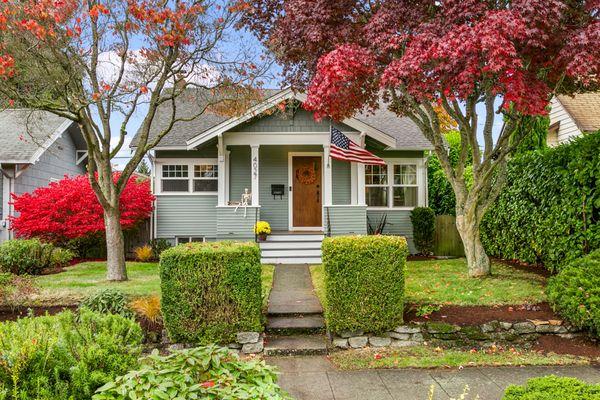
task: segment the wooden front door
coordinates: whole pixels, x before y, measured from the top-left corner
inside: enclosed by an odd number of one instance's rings
[[[292,163],[293,223],[293,227],[298,228],[306,228],[311,227],[318,228],[322,228],[322,174],[321,157],[311,156],[292,156]]]

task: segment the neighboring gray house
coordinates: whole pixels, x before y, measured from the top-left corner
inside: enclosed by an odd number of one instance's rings
[[[368,232],[368,221],[374,226],[386,214],[388,223],[384,232],[406,236],[413,251],[410,212],[415,206],[427,206],[427,177],[426,158],[432,146],[409,119],[401,119],[384,109],[373,115],[360,115],[333,125],[352,140],[385,159],[387,163],[385,167],[343,162],[330,158],[330,121],[316,122],[311,113],[299,108],[282,113],[278,106],[285,102],[306,100],[304,95],[288,90],[267,92],[266,99],[240,116],[229,118],[209,112],[192,121],[178,123],[152,153],[153,189],[156,196],[156,205],[153,220],[153,236],[176,243],[210,240],[254,240],[253,226],[258,219],[269,222],[273,231],[267,242],[261,243],[263,262],[276,263],[320,262],[320,243],[325,235],[364,234]],[[177,107],[180,118],[192,115],[199,105],[190,96],[182,96]],[[153,135],[165,127],[170,114],[169,109],[162,109],[153,128]],[[246,190],[252,195],[248,207],[239,205]],[[137,136],[131,144],[135,148]]]
[[[85,143],[77,126],[70,121],[47,112],[35,111],[23,109],[8,109],[0,112],[0,242],[13,237],[10,229],[9,216],[14,214],[11,203],[11,193],[19,194],[30,192],[39,187],[46,186],[53,180],[59,180],[66,175],[77,175],[85,172],[85,161],[87,154]]]
[[[550,121],[550,125],[547,142],[550,147],[569,142],[573,138],[581,136],[586,133],[600,131],[600,92],[594,93],[588,93],[578,94],[572,97],[564,95],[555,96],[551,102]]]

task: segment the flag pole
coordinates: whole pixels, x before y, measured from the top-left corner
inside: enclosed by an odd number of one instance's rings
[[[333,118],[329,117],[329,149],[331,149],[332,137],[332,130],[333,126],[332,123],[332,119]],[[331,152],[329,151],[327,159],[327,168],[330,168],[330,163],[331,155],[330,157]]]

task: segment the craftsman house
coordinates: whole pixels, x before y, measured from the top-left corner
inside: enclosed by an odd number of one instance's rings
[[[151,155],[156,206],[153,218],[153,237],[166,239],[173,243],[212,240],[254,240],[253,226],[257,220],[268,221],[274,233],[261,245],[264,263],[308,263],[320,261],[320,243],[324,235],[365,234],[385,221],[384,233],[406,236],[413,251],[410,212],[415,206],[427,206],[427,177],[426,160],[432,147],[430,143],[410,120],[399,118],[384,108],[373,115],[362,114],[339,123],[326,120],[316,122],[312,114],[301,107],[304,95],[289,90],[267,91],[263,99],[237,117],[226,117],[210,111],[191,121],[178,122]],[[330,130],[332,126],[385,161],[387,165],[379,166],[345,162],[330,158]],[[198,102],[184,95],[178,99],[177,112],[180,117],[191,116],[198,108]],[[165,127],[170,117],[170,110],[161,109],[150,135],[155,135]],[[131,143],[135,148],[137,135]]]
[[[579,137],[588,133],[600,131],[600,92],[594,92],[592,93],[583,93],[572,96],[562,95],[555,96],[551,101],[550,120],[550,125],[547,140],[548,146],[556,146],[560,144],[567,143],[574,138]]]
[[[9,217],[14,215],[11,202],[11,194],[21,194],[32,191],[39,187],[46,186],[54,180],[60,180],[66,175],[76,175],[85,173],[85,161],[87,157],[86,145],[82,135],[77,125],[70,121],[47,112],[22,109],[8,109],[0,112],[0,242],[11,238],[13,234],[10,230],[10,222]]]

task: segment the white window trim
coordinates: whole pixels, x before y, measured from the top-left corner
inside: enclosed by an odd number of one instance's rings
[[[175,239],[175,245],[190,243],[205,243],[206,241],[206,237],[204,236],[176,236]],[[180,239],[187,239],[190,241],[186,242],[179,242]],[[192,242],[192,239],[203,239],[200,241]]]
[[[387,187],[388,193],[388,206],[367,206],[367,210],[385,210],[389,211],[393,210],[402,211],[402,210],[409,211],[417,207],[421,207],[426,206],[425,191],[426,186],[425,175],[425,161],[421,158],[416,159],[404,158],[396,158],[392,159],[384,159],[387,166],[387,185],[371,185],[365,184],[365,192],[367,187]],[[413,207],[399,206],[393,206],[393,187],[417,187],[417,206]],[[417,169],[416,173],[417,181],[417,185],[406,185],[394,184],[394,165],[416,165]],[[365,178],[366,176],[366,168],[365,170]]]
[[[219,191],[207,192],[193,192],[193,181],[196,179],[200,180],[201,179],[219,179],[217,178],[194,178],[194,166],[203,164],[208,165],[218,165],[218,158],[160,158],[155,161],[156,168],[155,181],[155,194],[159,196],[161,195],[170,196],[216,196]],[[187,165],[188,169],[188,177],[186,178],[177,177],[173,178],[163,178],[166,179],[173,179],[188,180],[188,192],[178,192],[162,191],[162,165]],[[220,175],[221,171],[218,172]]]

